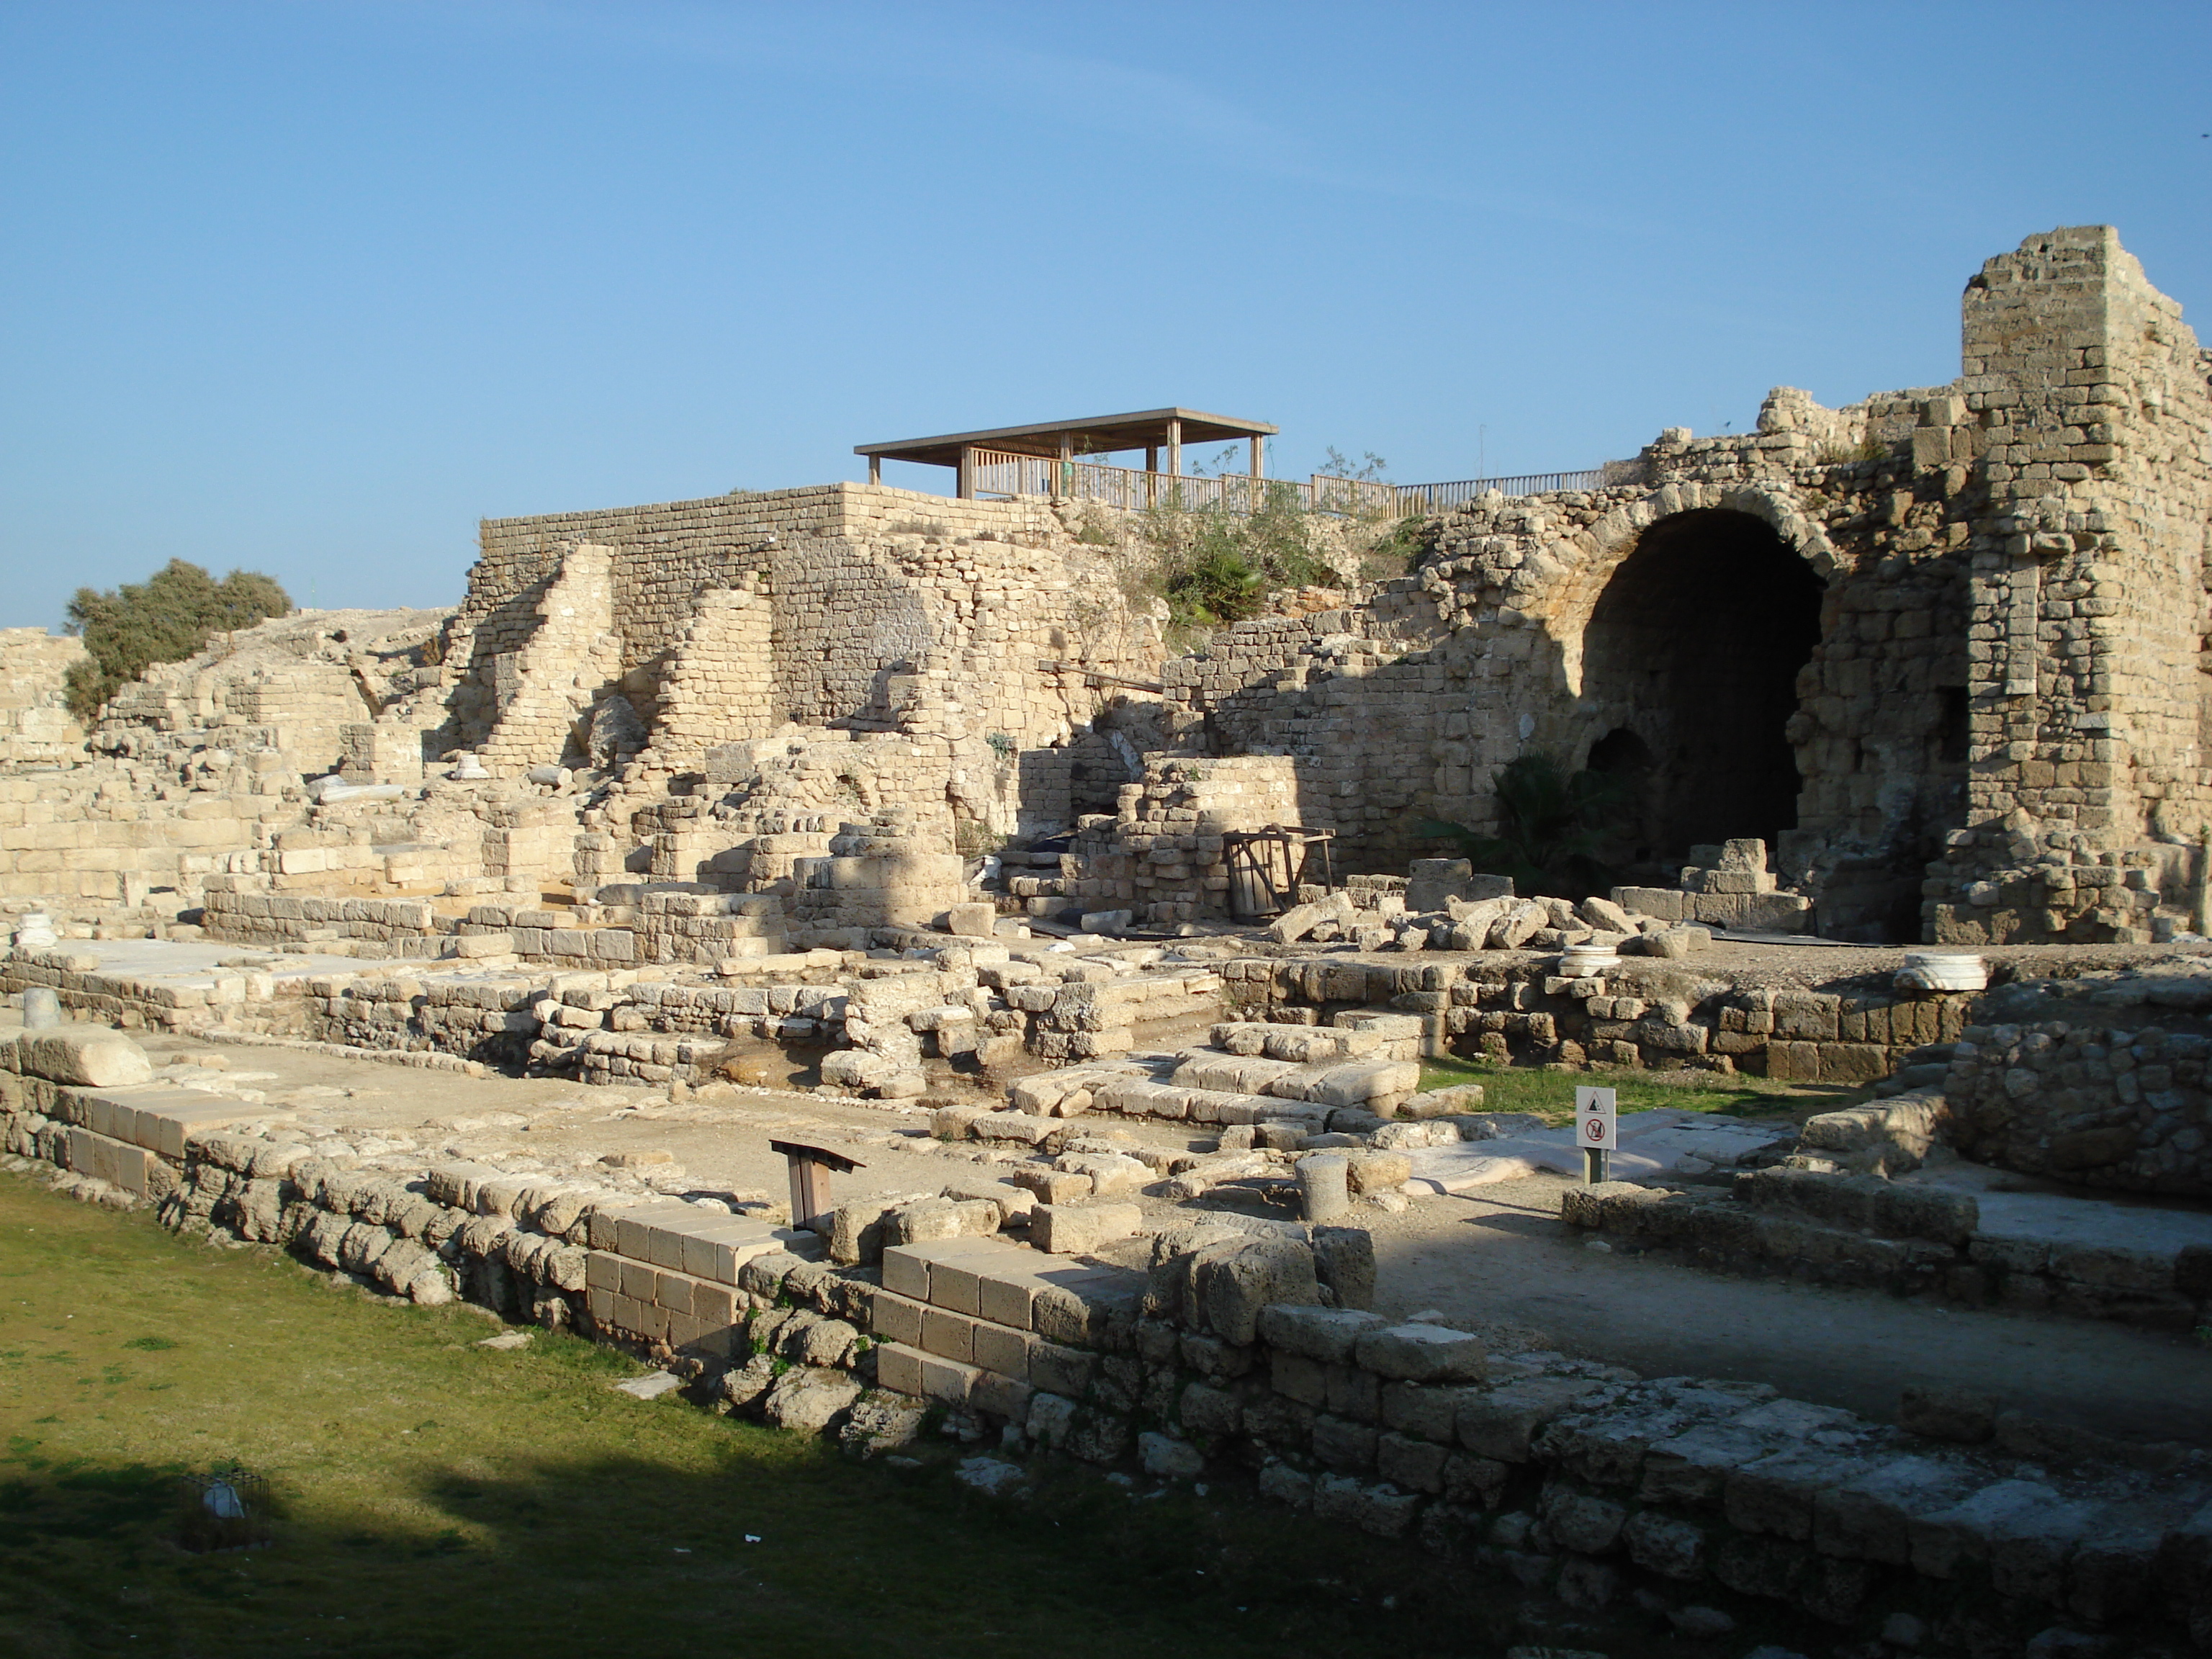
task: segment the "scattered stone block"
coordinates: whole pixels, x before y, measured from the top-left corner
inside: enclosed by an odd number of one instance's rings
[[[1038,1250],[1054,1255],[1079,1255],[1093,1253],[1103,1244],[1135,1235],[1142,1224],[1143,1212],[1138,1206],[1127,1204],[1091,1204],[1077,1206],[1040,1204],[1032,1214],[1030,1239]]]
[[[149,1060],[137,1042],[120,1032],[98,1028],[61,1028],[27,1031],[15,1040],[19,1069],[52,1082],[70,1085],[100,1087],[124,1086],[150,1082],[154,1072]]]
[[[947,931],[957,937],[990,939],[995,938],[997,916],[995,905],[987,902],[954,904],[946,914]]]

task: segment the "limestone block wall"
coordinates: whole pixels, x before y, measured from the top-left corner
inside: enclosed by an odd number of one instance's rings
[[[254,847],[269,821],[291,821],[300,810],[277,793],[176,787],[167,800],[150,781],[134,779],[137,769],[101,761],[63,771],[37,771],[0,777],[0,897],[101,902],[140,902],[155,889],[167,890],[172,908],[194,902],[201,881],[240,848]]]
[[[2180,819],[2203,805],[2196,672],[2205,634],[2203,553],[2212,506],[2212,405],[2201,351],[2176,302],[2155,291],[2109,226],[2057,230],[1987,262],[1965,295],[1966,405],[1980,416],[1981,473],[1988,489],[1988,535],[1976,558],[1975,635],[1988,666],[1976,700],[1976,817],[1993,819],[2018,806],[2044,822],[2127,838],[2147,836],[2158,802],[2167,801]]]
[[[1431,523],[1419,575],[1368,592],[1351,611],[1240,625],[1164,672],[1171,696],[1198,717],[1213,749],[1288,752],[1300,768],[1304,823],[1337,828],[1353,861],[1395,868],[1420,816],[1491,828],[1490,775],[1529,749],[1636,776],[1644,805],[1621,833],[1632,853],[1662,860],[1696,842],[1757,835],[1778,844],[1781,873],[1815,895],[1824,932],[1861,938],[2149,939],[2159,903],[2108,902],[2106,872],[2193,833],[2206,789],[2199,748],[2208,494],[2206,356],[2106,228],[2054,232],[1990,263],[1966,295],[1962,379],[1828,411],[1789,387],[1770,396],[1755,433],[1704,441],[1668,431],[1613,488],[1511,501],[1487,497]]]
[[[1954,1121],[1947,1135],[1967,1158],[2037,1176],[2108,1188],[2212,1197],[2212,980],[2191,959],[2142,973],[2087,975],[2075,980],[2029,981],[2006,986],[1978,1000],[1943,1084]]]
[[[842,823],[825,857],[798,860],[794,871],[794,889],[787,903],[792,939],[799,945],[836,945],[849,948],[862,942],[867,931],[884,927],[927,927],[952,907],[969,899],[963,859],[952,851],[949,815],[923,815],[894,810],[878,812],[865,821]]]
[[[1317,1522],[1419,1543],[1425,1553],[1567,1603],[1582,1621],[1633,1593],[1638,1607],[1718,1607],[1741,1622],[1785,1607],[1870,1649],[1901,1628],[1929,1650],[2017,1656],[2075,1648],[2167,1651],[2207,1619],[2208,1485],[2186,1462],[2057,1428],[1988,1402],[1911,1401],[1902,1428],[1724,1379],[1658,1378],[1549,1353],[1494,1354],[1474,1334],[1373,1315],[1373,1244],[1357,1229],[1267,1227],[1219,1217],[1157,1233],[1134,1267],[1052,1252],[1084,1228],[1085,1209],[953,1198],[841,1212],[830,1241],[629,1188],[564,1182],[491,1164],[319,1155],[282,1113],[230,1101],[118,1103],[97,1091],[11,1076],[0,1106],[0,1150],[66,1170],[56,1184],[88,1200],[156,1206],[163,1224],[189,1234],[274,1244],[427,1305],[461,1297],[511,1318],[698,1361],[703,1385],[731,1408],[878,1450],[913,1443],[933,1408],[985,1435],[1159,1480],[1241,1481]]]
[[[491,729],[477,748],[481,763],[495,776],[514,776],[536,765],[561,763],[580,716],[620,677],[621,641],[616,633],[611,551],[587,542],[568,548],[536,605],[536,626],[514,650],[491,656],[486,665],[495,712]]]
[[[66,708],[65,677],[70,668],[86,655],[82,643],[73,636],[51,635],[38,628],[0,629],[0,765],[38,765],[73,763],[83,757],[84,731]]]
[[[1140,921],[1166,924],[1231,915],[1231,878],[1224,833],[1302,823],[1298,770],[1287,756],[1182,757],[1147,756],[1144,780],[1122,787],[1117,815],[1085,821],[1064,858],[1057,895],[1079,900],[1089,909],[1133,908]],[[1291,890],[1297,872],[1278,871],[1278,890]]]
[[[710,747],[767,737],[787,722],[775,698],[773,647],[773,605],[750,578],[746,586],[711,589],[699,594],[660,684],[651,746],[642,758],[647,768],[680,774],[700,768]]]
[[[569,548],[585,541],[610,549],[611,611],[625,694],[651,721],[669,694],[683,701],[681,751],[757,736],[782,719],[982,740],[997,732],[1024,747],[1052,741],[1088,719],[1097,697],[1080,678],[1040,666],[1066,661],[1142,679],[1155,672],[1161,652],[1152,604],[1127,599],[1108,554],[1079,539],[1064,511],[1043,501],[960,501],[874,486],[836,485],[600,512],[487,521],[469,595],[448,640],[448,659],[464,665],[454,705],[465,738],[489,720],[500,660],[512,659],[538,627],[545,593]],[[701,594],[744,591],[766,599],[773,682],[764,701],[757,684],[760,618],[732,616],[688,641]],[[749,658],[756,664],[719,730],[698,692]],[[703,653],[696,687],[684,690],[687,653]]]
[[[1907,460],[1823,460],[1810,432],[1796,430],[1724,440],[1668,442],[1646,455],[1647,471],[1700,476],[1591,492],[1476,503],[1432,526],[1435,551],[1418,575],[1371,590],[1360,608],[1241,625],[1165,670],[1170,696],[1194,711],[1215,749],[1288,753],[1299,772],[1302,822],[1337,830],[1352,868],[1396,868],[1419,847],[1413,826],[1425,817],[1495,830],[1492,777],[1509,761],[1534,749],[1578,768],[1625,741],[1638,752],[1640,805],[1620,827],[1624,854],[1662,860],[1698,842],[1757,832],[1783,843],[1784,874],[1825,889],[1832,923],[1875,934],[1917,932],[1921,872],[1962,811],[1965,774],[1964,526],[1944,501],[1913,496]],[[1613,579],[1656,537],[1695,547],[1701,536],[1764,544],[1759,554],[1812,590],[1802,667],[1773,670],[1782,696],[1758,733],[1796,784],[1765,817],[1698,821],[1695,758],[1726,738],[1711,727],[1740,693],[1727,684],[1655,696],[1646,666],[1618,648],[1589,650]],[[1703,650],[1723,657],[1762,623],[1753,605],[1729,616],[1726,590],[1710,596],[1721,614]],[[1713,580],[1741,581],[1724,560]]]
[[[1423,1018],[1427,1053],[1448,1052],[1503,1062],[1739,1071],[1780,1079],[1860,1085],[1887,1078],[1919,1049],[1958,1040],[1974,999],[1969,994],[1904,993],[1872,982],[1840,988],[1740,988],[1724,978],[1632,959],[1605,976],[1565,978],[1550,955],[1492,953],[1401,966],[1336,957],[1322,960],[1231,960],[1220,968],[1225,1002],[1246,1018],[1294,1024],[1326,1024],[1334,1013],[1362,1007],[1383,1007]]]

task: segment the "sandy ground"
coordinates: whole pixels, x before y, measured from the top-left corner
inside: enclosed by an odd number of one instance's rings
[[[1359,1219],[1374,1232],[1378,1265],[1377,1310],[1397,1316],[1431,1309],[1508,1350],[1552,1348],[1656,1375],[1691,1374],[1771,1382],[1788,1395],[1888,1419],[1905,1385],[1937,1383],[1984,1389],[2031,1414],[2130,1439],[2212,1443],[2212,1351],[2188,1339],[2068,1319],[1949,1309],[1883,1295],[1719,1275],[1655,1259],[1591,1251],[1557,1219],[1564,1178],[1538,1176],[1488,1186],[1474,1196],[1423,1198],[1399,1215],[1364,1206]],[[479,1079],[264,1046],[221,1046],[155,1036],[146,1045],[157,1064],[185,1054],[221,1053],[230,1080],[295,1112],[303,1128],[408,1136],[425,1162],[448,1156],[534,1160],[549,1170],[587,1174],[604,1154],[667,1152],[682,1168],[684,1188],[781,1201],[787,1192],[783,1158],[768,1149],[769,1138],[800,1138],[845,1152],[866,1167],[837,1180],[838,1196],[937,1191],[947,1181],[995,1174],[988,1151],[929,1139],[922,1110],[845,1104],[789,1092],[745,1091],[734,1099],[672,1103],[663,1092],[587,1088],[557,1079]],[[1132,1130],[1154,1145],[1190,1145],[1162,1126]],[[1191,1212],[1147,1199],[1161,1219]],[[1098,1131],[1131,1127],[1102,1118]]]

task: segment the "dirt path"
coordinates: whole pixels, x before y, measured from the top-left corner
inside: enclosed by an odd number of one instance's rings
[[[1871,1293],[1718,1275],[1651,1258],[1590,1251],[1557,1219],[1563,1178],[1540,1176],[1484,1187],[1477,1196],[1421,1199],[1402,1215],[1362,1212],[1376,1243],[1379,1310],[1398,1316],[1432,1309],[1506,1349],[1553,1348],[1656,1375],[1691,1374],[1767,1382],[1788,1395],[1888,1419],[1906,1384],[1940,1383],[1981,1389],[2035,1416],[2126,1438],[2212,1443],[2212,1352],[2190,1339],[2075,1320],[1950,1309]],[[444,1156],[540,1159],[548,1170],[588,1176],[602,1153],[668,1152],[685,1171],[685,1184],[784,1198],[785,1160],[768,1149],[771,1136],[811,1139],[848,1151],[867,1168],[838,1181],[839,1196],[938,1190],[948,1180],[990,1176],[993,1166],[917,1134],[927,1115],[761,1091],[724,1101],[675,1104],[651,1090],[592,1089],[559,1079],[476,1079],[276,1048],[222,1047],[231,1073],[275,1073],[250,1085],[301,1111],[303,1125],[408,1133],[426,1163]],[[208,1046],[157,1038],[146,1043],[157,1062]],[[1188,1145],[1161,1125],[1138,1128],[1146,1140]],[[1147,1200],[1164,1220],[1175,1207]]]

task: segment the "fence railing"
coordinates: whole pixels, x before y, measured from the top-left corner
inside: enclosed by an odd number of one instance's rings
[[[1245,475],[1174,475],[1083,461],[978,449],[972,452],[971,487],[979,496],[1045,496],[1087,501],[1124,510],[1219,510],[1246,516],[1273,502],[1309,511],[1352,516],[1401,515],[1449,510],[1493,489],[1509,496],[1601,488],[1602,469],[1411,485],[1317,474],[1306,480],[1256,478]]]
[[[1599,469],[1435,483],[1396,486],[1397,505],[1401,512],[1442,511],[1461,506],[1493,489],[1506,496],[1522,496],[1563,491],[1589,491],[1603,487],[1606,473]]]

